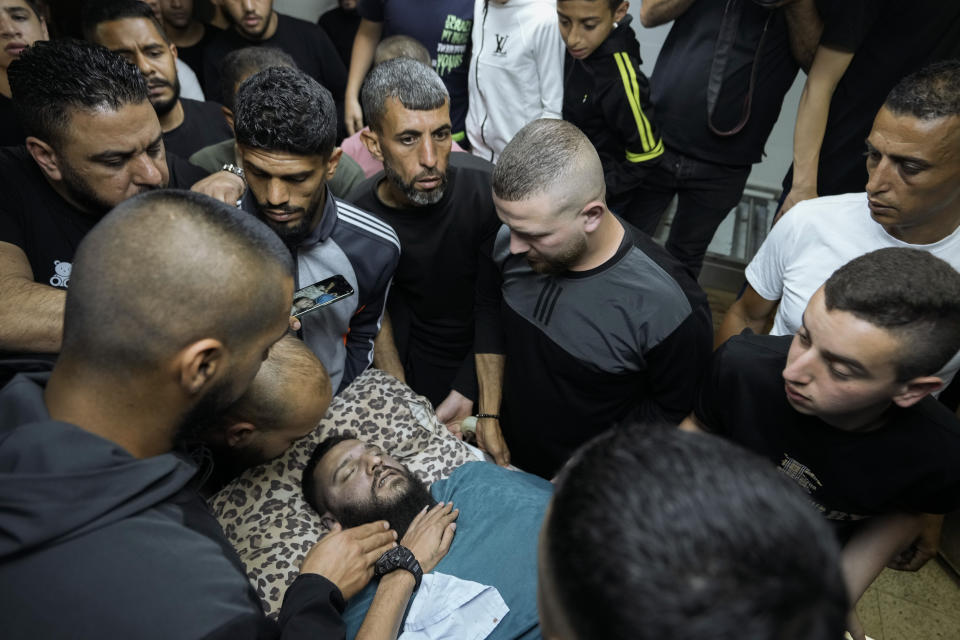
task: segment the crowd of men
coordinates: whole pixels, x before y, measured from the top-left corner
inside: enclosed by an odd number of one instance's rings
[[[649,83],[630,60],[640,57],[625,1],[558,0],[558,29],[566,48],[562,119],[534,113],[500,147],[472,154],[464,68],[447,67],[471,31],[458,1],[436,10],[383,1],[340,2],[336,24],[354,24],[353,62],[339,36],[274,10],[272,0],[219,0],[205,19],[190,0],[85,0],[73,39],[48,28],[61,22],[41,0],[0,0],[0,252],[0,574],[4,633],[12,637],[396,637],[400,630],[440,618],[454,638],[839,638],[844,629],[863,637],[853,606],[885,565],[914,570],[935,553],[942,515],[960,509],[960,421],[949,389],[960,364],[960,63],[960,10],[918,0],[910,18],[927,37],[881,70],[863,65],[902,14],[892,3],[851,2],[844,11],[807,0],[776,4],[643,0],[640,15],[645,27],[675,21]],[[263,616],[258,594],[202,498],[247,468],[274,458],[316,427],[335,396],[372,366],[390,373],[432,403],[438,420],[486,457],[427,487],[386,451],[348,435],[322,441],[303,471],[303,496],[335,528],[309,551],[275,621]],[[780,217],[746,270],[746,287],[715,331],[707,298],[696,279],[713,231],[739,199],[799,68],[809,70]],[[294,318],[294,293],[337,275],[347,281],[349,295]],[[400,33],[418,11],[445,24],[442,38]],[[665,248],[650,238],[675,195],[678,209]],[[213,471],[197,476],[196,449],[212,453]],[[528,0],[477,0],[476,11],[518,3]],[[626,121],[638,140],[612,134]],[[183,93],[195,71],[199,95]],[[865,161],[847,149],[857,135]]]

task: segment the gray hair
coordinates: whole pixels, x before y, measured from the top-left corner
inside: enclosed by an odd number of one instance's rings
[[[520,130],[506,146],[501,154],[492,174],[491,184],[496,197],[506,201],[521,201],[546,191],[551,187],[562,182],[579,185],[591,190],[596,186],[603,191],[603,176],[599,158],[589,139],[574,124],[561,120],[544,118],[530,122]],[[594,194],[580,193],[592,198]]]
[[[307,74],[288,67],[270,67],[251,76],[241,84],[236,97],[235,132],[238,144],[253,148],[297,154],[329,156],[336,144],[337,117],[336,108],[330,92]]]
[[[391,98],[398,100],[406,109],[422,111],[434,110],[443,106],[449,99],[449,94],[443,82],[433,69],[426,65],[410,58],[401,57],[389,60],[377,65],[371,70],[362,87],[361,100],[366,122],[373,131],[381,131],[387,107],[387,101]]]

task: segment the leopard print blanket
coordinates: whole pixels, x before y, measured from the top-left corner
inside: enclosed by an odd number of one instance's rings
[[[379,370],[370,368],[333,400],[327,414],[313,431],[297,441],[280,457],[247,471],[232,481],[210,499],[210,504],[227,537],[238,553],[268,615],[277,616],[287,588],[297,576],[299,567],[306,553],[328,530],[321,522],[320,516],[304,502],[300,487],[302,470],[316,445],[327,437],[349,432],[388,451],[428,485],[449,475],[456,467],[475,458],[466,446],[454,437],[437,421],[430,403],[397,379]]]

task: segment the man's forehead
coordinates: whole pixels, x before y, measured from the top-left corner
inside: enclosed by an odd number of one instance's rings
[[[90,108],[80,107],[68,110],[69,121],[66,129],[65,142],[91,149],[91,153],[97,153],[111,149],[125,149],[148,145],[161,135],[161,128],[155,112],[149,101],[145,99],[140,103],[125,103],[115,109],[105,104]]]
[[[940,118],[925,119],[909,114],[898,114],[884,107],[878,112],[867,140],[873,146],[885,153],[933,160],[947,156],[955,156],[959,153],[956,148],[960,139],[960,116],[948,116]]]
[[[442,106],[435,109],[424,110],[410,109],[404,106],[400,100],[394,97],[389,97],[385,103],[386,107],[384,121],[384,128],[388,134],[394,134],[408,129],[425,132],[434,131],[445,126],[452,127],[449,115],[449,100],[446,100]]]
[[[243,162],[252,164],[256,169],[271,175],[286,175],[316,170],[327,164],[329,159],[319,154],[307,155],[284,151],[262,149],[239,144],[238,145]]]
[[[165,44],[162,36],[153,21],[144,17],[127,17],[100,23],[97,27],[98,38],[124,42],[135,42],[141,44],[151,44],[156,43]]]

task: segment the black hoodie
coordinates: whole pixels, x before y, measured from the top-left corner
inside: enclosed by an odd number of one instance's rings
[[[190,484],[197,468],[172,453],[138,460],[116,444],[70,424],[51,419],[42,399],[48,374],[20,374],[0,391],[0,585],[0,626],[4,638],[252,638],[280,636],[280,627],[264,617],[259,601],[221,529]],[[337,587],[319,575],[301,576],[288,591],[280,617],[285,637],[342,638],[345,632],[339,614],[344,604]]]
[[[629,26],[632,19],[628,14],[590,56],[581,60],[565,53],[563,118],[579,127],[595,146],[603,165],[607,190],[607,202],[614,202],[640,186],[646,167],[658,160],[663,153],[664,147],[659,133],[647,116],[650,111],[649,80],[640,70],[640,51],[634,30]]]

